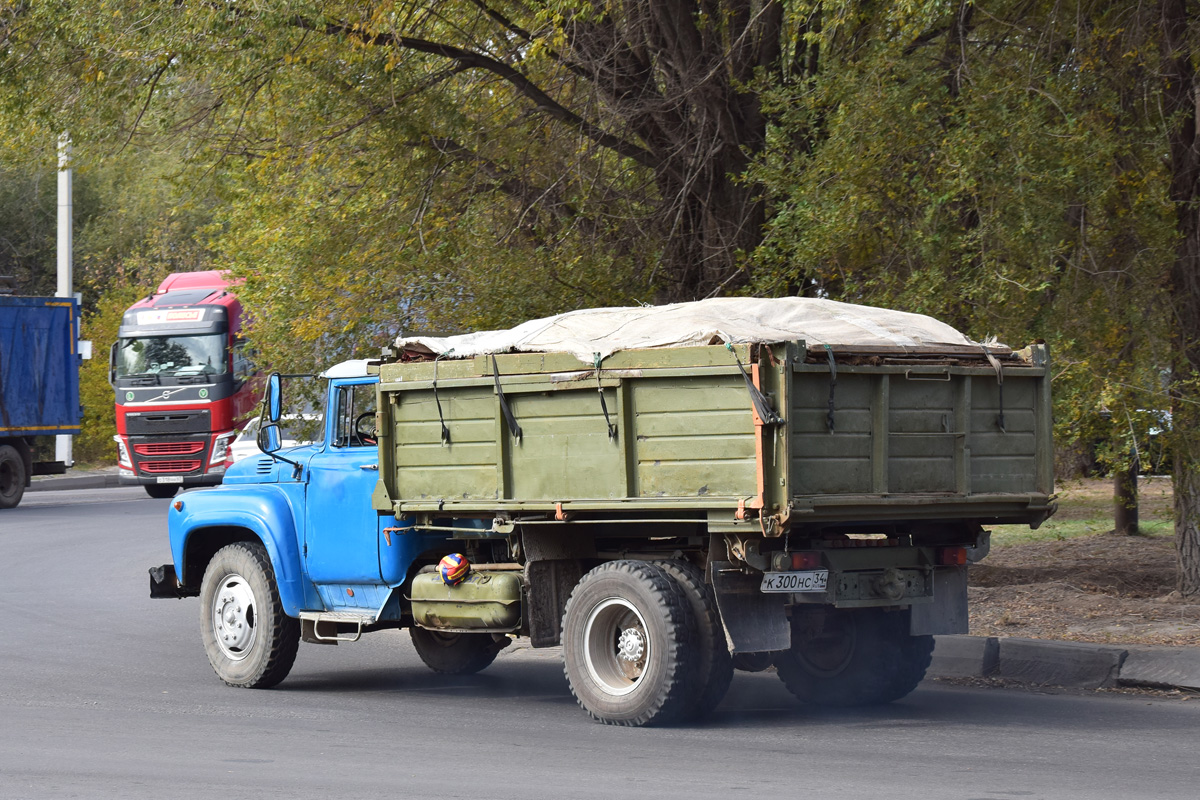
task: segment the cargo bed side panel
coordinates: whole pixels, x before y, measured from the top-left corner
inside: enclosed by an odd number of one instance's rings
[[[1050,471],[1050,410],[1045,365],[1006,366],[1002,389],[992,368],[955,365],[840,365],[831,394],[831,374],[826,364],[800,363],[793,365],[789,393],[790,493],[802,514],[813,508],[828,518],[855,519],[860,507],[864,518],[881,518],[885,504],[898,508],[897,518],[959,519],[1012,517],[1012,521],[1035,520],[1053,487]]]
[[[437,501],[447,504],[491,501],[547,504],[586,501],[654,504],[664,499],[697,500],[701,507],[723,497],[729,506],[756,493],[758,480],[756,434],[749,396],[740,375],[730,368],[707,368],[657,377],[651,368],[632,376],[604,377],[603,404],[594,379],[563,381],[550,374],[504,375],[504,395],[522,435],[518,438],[510,432],[491,376],[442,380],[435,398],[429,383],[396,381],[382,386],[384,422],[391,432],[382,439],[388,453],[383,460],[388,496],[397,503]],[[449,443],[442,440],[437,400],[449,435]],[[616,438],[609,436],[609,423],[616,427]]]

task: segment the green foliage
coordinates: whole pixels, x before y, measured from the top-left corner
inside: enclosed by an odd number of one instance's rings
[[[416,3],[288,0],[265,4],[185,2],[164,6],[128,0],[67,2],[10,6],[0,13],[0,155],[34,154],[0,193],[0,229],[44,244],[15,247],[46,270],[47,194],[30,203],[31,187],[50,187],[57,132],[71,130],[77,154],[78,275],[97,325],[129,284],[147,287],[162,272],[217,266],[243,277],[253,342],[265,367],[306,372],[345,357],[371,355],[400,331],[486,329],[577,307],[682,298],[714,291],[821,295],[933,314],[981,340],[992,335],[1015,345],[1043,337],[1054,355],[1057,428],[1062,441],[1101,443],[1102,456],[1119,461],[1144,410],[1166,408],[1161,371],[1172,361],[1164,268],[1173,258],[1176,219],[1168,198],[1154,9],[1093,0],[1024,3],[860,2],[617,4],[568,0]]]
[[[1164,267],[1173,257],[1175,220],[1165,191],[1170,179],[1162,158],[1161,120],[1153,112],[1157,85],[1146,79],[1156,56],[1144,47],[1149,21],[1128,10],[1085,0],[1074,4],[1044,3],[989,7],[986,14],[969,5],[935,3],[893,4],[888,14],[868,14],[855,2],[825,4],[825,71],[809,82],[782,85],[770,95],[780,121],[756,174],[776,199],[754,287],[759,293],[804,292],[931,314],[982,340],[993,335],[1018,347],[1032,338],[1049,341],[1055,360],[1056,422],[1063,441],[1108,441],[1121,436],[1100,413],[1111,410],[1123,425],[1128,411],[1169,407],[1160,373],[1169,362]],[[798,147],[793,132],[810,130],[816,119],[821,135],[814,145]],[[1128,440],[1107,453],[1128,452]]]
[[[350,354],[361,331],[374,342],[385,334],[333,316],[374,302],[399,311],[392,327],[426,323],[443,329],[509,324],[534,314],[659,297],[689,297],[744,282],[743,253],[758,242],[761,206],[755,190],[733,180],[762,144],[763,121],[752,85],[776,64],[786,35],[776,5],[754,14],[743,3],[683,4],[655,15],[639,7],[558,0],[534,3],[285,2],[265,4],[182,3],[162,8],[133,0],[108,0],[95,4],[29,4],[14,11],[0,62],[0,121],[14,138],[29,140],[70,129],[87,158],[129,147],[167,147],[187,160],[189,191],[225,200],[210,229],[213,246],[247,283],[266,357],[292,364],[283,342],[298,344],[295,362]],[[287,286],[256,279],[278,263]],[[306,320],[289,316],[303,306]]]

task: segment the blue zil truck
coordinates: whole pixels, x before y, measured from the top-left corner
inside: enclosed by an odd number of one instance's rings
[[[1039,524],[1054,511],[1048,355],[1043,344],[1020,350],[975,342],[925,316],[787,297],[578,312],[512,329],[443,339],[402,340],[382,360],[346,362],[328,370],[323,433],[313,444],[281,449],[282,378],[268,378],[258,442],[263,453],[234,463],[221,486],[183,492],[167,511],[172,562],[149,570],[153,597],[199,597],[202,645],[218,677],[234,687],[267,688],[285,679],[303,642],[333,646],[384,628],[407,628],[419,657],[435,671],[460,675],[484,669],[517,636],[536,647],[560,646],[569,688],[587,714],[603,723],[636,726],[697,718],[721,702],[735,670],[774,667],[790,693],[806,703],[836,705],[884,704],[909,694],[926,673],[935,634],[967,632],[967,563],[987,555],[990,524]]]
[[[79,396],[79,304],[72,298],[0,296],[0,509],[14,508],[19,504],[32,475],[63,473],[67,465],[62,462],[36,458],[40,437],[79,434],[82,413]]]

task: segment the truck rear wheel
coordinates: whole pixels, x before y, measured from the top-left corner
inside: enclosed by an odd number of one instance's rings
[[[149,497],[157,499],[163,499],[172,497],[177,493],[179,486],[175,484],[144,484],[144,488]]]
[[[423,662],[436,673],[459,675],[474,674],[484,669],[494,661],[500,651],[512,641],[503,636],[498,639],[489,633],[453,633],[429,630],[414,626],[409,629],[414,647]]]
[[[575,587],[565,607],[562,636],[565,674],[571,689],[581,707],[597,720],[612,725],[637,726],[668,723],[679,719],[697,704],[699,647],[693,636],[695,621],[687,594],[665,569],[646,562],[623,560],[605,563],[587,573]]]
[[[242,542],[228,545],[217,552],[207,566],[201,586],[201,627],[203,644],[213,669],[224,682],[232,686],[246,688],[268,688],[279,683],[288,675],[296,657],[300,636],[300,621],[285,614],[276,586],[273,568],[265,548],[259,543]]]
[[[824,706],[856,706],[884,704],[901,698],[912,692],[923,678],[930,663],[933,646],[933,636],[909,636],[908,631],[909,613],[873,609],[836,610],[824,609],[823,619],[798,614],[792,618],[792,648],[775,654],[774,661],[779,676],[789,691],[802,701]]]
[[[0,445],[0,508],[15,508],[20,502],[25,491],[26,475],[25,465],[20,453],[10,445]]]
[[[705,582],[703,572],[691,563],[680,560],[653,562],[668,573],[683,589],[689,600],[698,631],[698,651],[697,678],[699,690],[693,707],[684,713],[684,718],[695,718],[707,715],[721,702],[729,688],[733,673],[733,661],[728,649],[725,635],[713,589]]]

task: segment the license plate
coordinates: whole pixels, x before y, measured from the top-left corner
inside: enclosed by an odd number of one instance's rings
[[[182,476],[159,476],[156,480],[158,484],[181,484],[185,481]]]
[[[767,593],[777,592],[784,593],[824,592],[827,588],[828,576],[828,570],[803,571],[764,573],[760,591]]]

